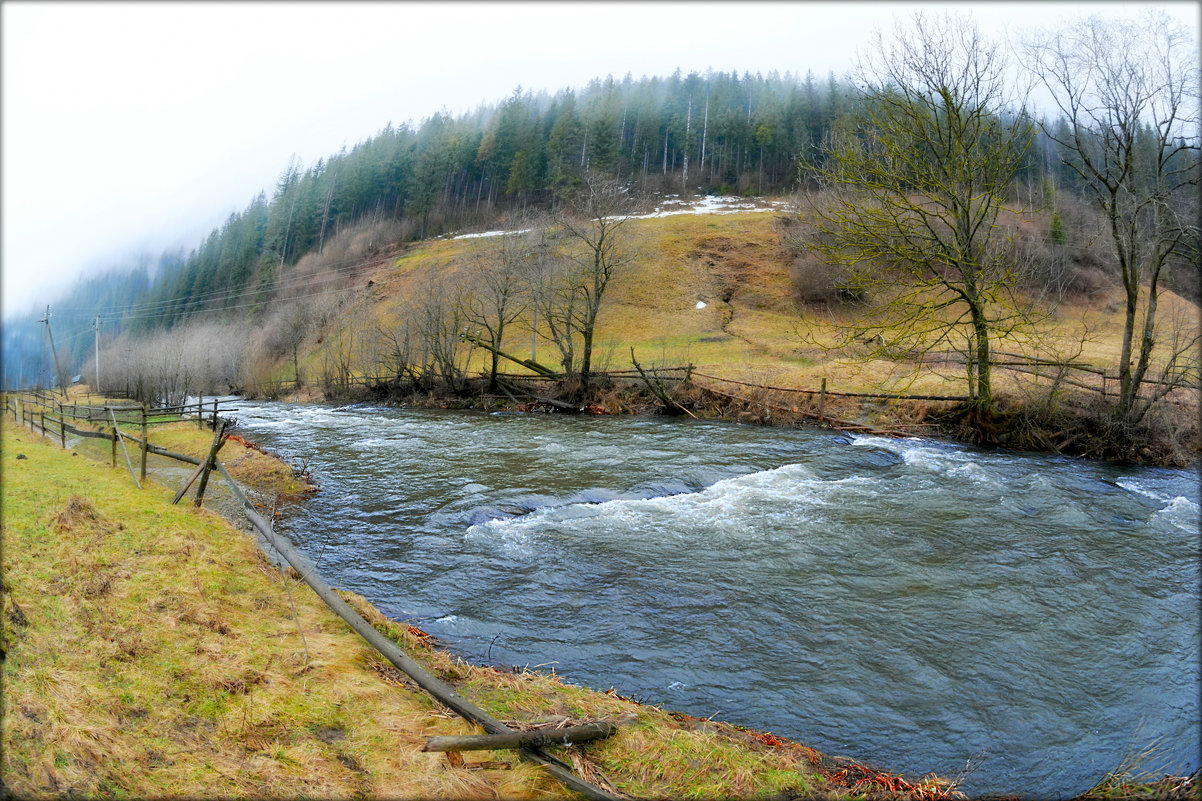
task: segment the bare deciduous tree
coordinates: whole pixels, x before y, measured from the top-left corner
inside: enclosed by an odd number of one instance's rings
[[[1103,210],[1126,297],[1123,336],[1118,368],[1120,395],[1115,418],[1127,424],[1138,424],[1161,393],[1157,391],[1141,401],[1140,388],[1148,378],[1159,339],[1157,309],[1162,280],[1172,262],[1187,259],[1186,250],[1197,238],[1196,198],[1199,181],[1199,94],[1196,44],[1188,32],[1161,13],[1148,11],[1139,21],[1107,20],[1096,16],[1072,26],[1042,34],[1026,43],[1027,63],[1053,97],[1068,126],[1044,125],[1045,133],[1062,148],[1066,163],[1076,172]],[[1178,334],[1168,336],[1161,360],[1169,377],[1179,374],[1173,368],[1197,346],[1197,335],[1183,337]]]
[[[970,394],[981,409],[991,407],[991,341],[1023,318],[1010,291],[1015,282],[995,238],[997,220],[1033,135],[1007,95],[1006,59],[997,44],[986,41],[971,22],[950,16],[931,19],[919,14],[908,28],[899,25],[888,38],[878,33],[874,52],[861,69],[863,99],[857,131],[832,135],[820,155],[820,163],[806,167],[826,191],[812,196],[807,221],[817,230],[811,245],[832,262],[855,267],[854,291],[878,290],[887,303],[873,307],[874,318],[856,336],[921,353],[943,343],[965,350]]]
[[[467,285],[464,295],[462,313],[464,323],[495,349],[501,349],[505,331],[522,316],[526,309],[528,294],[524,292],[523,269],[534,257],[535,237],[522,230],[491,238],[475,248],[468,266]],[[489,377],[489,390],[496,391],[500,356],[494,350],[491,354]],[[525,229],[529,225],[522,223],[518,227]]]
[[[427,373],[435,373],[450,391],[457,392],[462,389],[466,365],[460,363],[465,349],[460,335],[463,329],[463,289],[458,282],[431,274],[414,290],[411,309],[413,329],[421,343],[421,349],[428,359],[428,365],[424,366],[423,377],[428,378]]]

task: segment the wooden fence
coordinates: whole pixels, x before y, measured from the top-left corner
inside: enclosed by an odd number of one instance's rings
[[[194,415],[198,429],[210,424],[215,430],[221,425],[222,432],[229,421],[220,415],[232,409],[220,407],[219,400],[214,398],[210,407],[201,397],[196,403],[154,408],[143,405],[123,404],[84,405],[63,403],[47,392],[5,394],[3,414],[12,416],[16,423],[40,432],[44,437],[57,439],[65,449],[67,434],[83,438],[105,439],[111,442],[111,464],[117,467],[117,450],[119,444],[129,470],[140,489],[146,477],[148,455],[152,453],[199,465],[202,460],[155,446],[149,442],[148,430],[150,426],[191,420]],[[138,448],[139,468],[136,472],[126,442],[131,442]],[[140,431],[141,437],[132,436],[124,430],[123,425]],[[75,423],[82,423],[89,427],[81,427]]]

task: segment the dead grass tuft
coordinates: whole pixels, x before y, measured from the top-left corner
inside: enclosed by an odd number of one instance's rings
[[[101,528],[101,517],[99,513],[89,500],[74,494],[68,501],[64,509],[54,517],[52,525],[54,530],[59,533],[84,530],[93,530]]]

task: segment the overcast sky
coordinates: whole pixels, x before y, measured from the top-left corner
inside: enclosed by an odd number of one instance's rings
[[[919,9],[969,12],[992,36],[1087,13],[1122,15],[1149,3],[910,3],[728,2],[616,3],[551,2],[325,3],[24,2],[6,0],[2,5],[2,91],[3,311],[6,316],[51,302],[82,273],[123,263],[132,252],[182,245],[189,250],[216,225],[274,183],[294,153],[306,165],[374,134],[389,122],[418,121],[443,108],[455,114],[501,100],[519,86],[533,91],[582,86],[594,77],[667,75],[676,70],[845,74],[874,29]],[[1200,6],[1196,1],[1157,3],[1196,32]]]

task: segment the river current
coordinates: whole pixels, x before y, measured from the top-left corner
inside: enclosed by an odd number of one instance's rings
[[[471,661],[553,669],[567,681],[617,692],[656,705],[761,729],[906,775],[955,775],[972,763],[960,788],[971,794],[1014,793],[1043,798],[1081,793],[1128,756],[1155,744],[1147,770],[1183,774],[1201,766],[1200,728],[1199,479],[1192,471],[1138,468],[932,442],[683,420],[400,410],[363,405],[338,408],[236,401],[240,430],[272,449],[307,462],[322,492],[294,509],[281,525],[333,584],[362,593],[388,615],[414,621]]]

